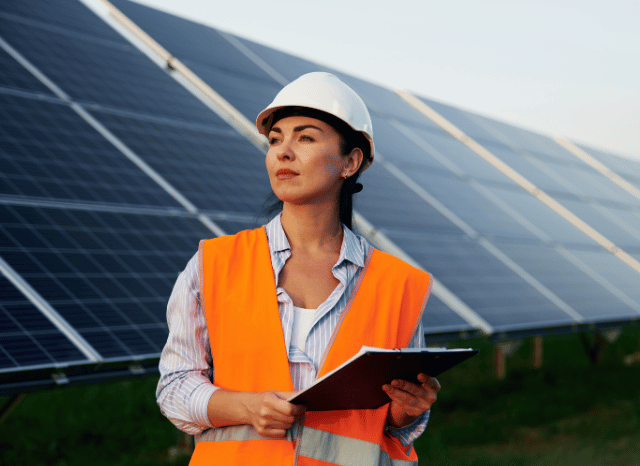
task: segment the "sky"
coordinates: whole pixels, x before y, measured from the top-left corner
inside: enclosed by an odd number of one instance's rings
[[[279,1],[137,0],[142,3],[182,16],[328,66],[393,89],[402,88],[422,96],[550,136],[564,136],[577,143],[640,159],[640,0],[579,1],[559,0],[451,0],[447,1],[415,0],[318,0],[311,2],[288,0]]]

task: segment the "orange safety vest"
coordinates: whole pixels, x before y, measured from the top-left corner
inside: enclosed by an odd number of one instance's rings
[[[206,316],[214,367],[214,384],[220,387],[238,391],[292,391],[293,387],[277,299],[275,282],[265,228],[260,228],[200,242],[199,253],[201,304]],[[250,425],[232,426],[210,429],[196,446],[190,466],[255,464],[312,466],[317,465],[417,465],[417,456],[411,445],[405,448],[398,439],[384,433],[389,403],[377,409],[309,412],[289,430],[288,439],[268,439],[260,436]],[[406,348],[415,332],[431,289],[431,276],[386,253],[371,248],[363,271],[338,322],[323,357],[318,377],[333,369],[358,352],[362,345],[386,348]]]

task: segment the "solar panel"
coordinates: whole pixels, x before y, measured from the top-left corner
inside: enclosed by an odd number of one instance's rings
[[[83,34],[59,28],[52,30],[44,24],[34,21],[27,23],[0,17],[0,30],[4,39],[15,47],[47,76],[75,100],[90,102],[95,105],[112,107],[200,123],[220,121],[217,116],[165,73],[160,72],[155,64],[113,30],[99,30],[103,35],[97,36],[89,32]],[[99,25],[104,23],[83,6],[85,13],[76,20]]]
[[[44,365],[57,366],[75,362],[86,362],[86,356],[70,341],[11,283],[4,276],[0,276],[0,289],[2,289],[2,299],[0,303],[0,371],[8,371],[22,367],[40,368]]]
[[[131,2],[117,1],[114,4],[126,14],[171,53],[189,65],[201,78],[239,110],[250,120],[265,106],[281,87],[284,79],[277,70],[263,59],[256,58],[256,51],[252,50],[253,44],[226,34],[221,34],[214,30],[183,19],[177,19],[171,16]],[[427,324],[428,332],[449,331],[454,322],[460,328],[460,317],[452,311],[440,308],[441,319]],[[212,42],[217,47],[210,47],[205,53],[199,54],[190,48],[186,41],[201,43]],[[392,199],[387,199],[385,212],[396,215],[396,222],[403,222],[398,216],[398,204],[394,205]],[[253,67],[247,66],[245,58],[247,53],[241,52],[242,47],[247,47],[253,59]],[[229,63],[229,54],[239,54],[238,64]],[[284,67],[299,59],[288,55],[283,62]],[[415,217],[409,209],[405,223],[415,223]],[[390,97],[411,111],[410,107],[404,104],[390,92]],[[397,182],[390,178],[388,189],[394,190]],[[261,205],[262,194],[251,201],[256,205]],[[262,176],[263,170],[260,165],[256,170],[256,176]],[[474,327],[467,322],[465,329],[472,332]],[[306,67],[311,63],[300,60],[301,66]],[[240,44],[240,48],[229,48],[232,43]],[[233,190],[234,196],[238,196],[238,190]],[[262,156],[257,158],[262,165]],[[263,65],[257,67],[256,60]],[[155,21],[150,18],[162,18]],[[230,69],[235,74],[228,74]],[[251,105],[246,105],[249,98]],[[414,117],[419,117],[416,111]],[[418,204],[425,204],[418,200]],[[448,321],[445,314],[449,315]]]
[[[275,96],[281,86],[252,60],[244,55],[226,39],[224,35],[215,29],[150,8],[133,2],[117,0],[112,3],[172,54],[182,61],[217,92],[251,120],[265,107],[269,98]]]
[[[539,212],[534,209],[533,219],[522,216],[516,222],[511,213],[519,211],[502,201],[501,197],[508,196],[513,192],[522,193],[521,189],[501,173],[445,133],[432,122],[416,112],[392,92],[356,78],[337,73],[344,80],[361,94],[373,112],[376,130],[381,127],[381,122],[419,133],[418,137],[429,135],[421,142],[441,154],[455,152],[455,161],[473,175],[474,189],[467,189],[469,203],[463,206],[463,199],[456,195],[470,175],[464,174],[461,180],[446,182],[455,178],[440,177],[427,169],[421,170],[416,166],[415,151],[406,153],[398,147],[407,147],[407,142],[401,136],[389,137],[389,131],[383,138],[377,137],[379,151],[399,166],[418,183],[443,181],[439,184],[443,202],[453,208],[463,208],[461,215],[476,225],[482,233],[505,237],[510,241],[559,241],[566,245],[594,246],[593,240],[545,207]],[[387,235],[398,234],[413,235],[412,227],[422,231],[436,231],[440,228],[451,228],[451,224],[433,215],[425,215],[425,201],[394,194],[383,198],[374,196],[358,201],[358,207],[368,220]],[[324,68],[307,61],[285,54],[246,40],[236,38],[228,42],[241,42],[240,51],[247,56],[258,55],[254,61],[279,82],[291,79],[300,73]],[[150,35],[162,37],[162,44],[170,50],[176,42],[166,30],[162,31],[152,24],[148,23]],[[389,179],[375,179],[374,186],[383,188],[385,193],[398,189],[397,180]],[[544,220],[551,235],[547,236],[543,229],[532,234],[540,220]],[[493,146],[508,149],[508,145],[491,137],[485,137]],[[583,283],[589,283],[593,280],[579,271],[574,271]],[[478,210],[467,208],[471,201],[480,202],[480,212],[488,215],[478,214]],[[503,224],[509,227],[505,230],[491,232],[489,227]],[[210,53],[206,58],[189,56],[189,60],[208,61],[212,59]],[[518,199],[521,207],[534,199],[527,195],[524,199]],[[367,211],[366,202],[369,198],[377,208]],[[375,171],[371,169],[364,177],[365,186]],[[546,151],[553,149],[561,153],[556,144],[547,144]],[[231,104],[244,105],[236,96],[232,96]],[[142,18],[144,7],[136,6],[138,18]],[[406,160],[396,161],[396,154],[405,155]],[[125,8],[131,7],[128,2],[117,2]],[[538,283],[538,291],[550,292]],[[214,89],[218,83],[214,80],[208,80]],[[524,138],[525,143],[531,145],[536,143]],[[455,172],[457,176],[461,176],[459,167]],[[422,153],[421,161],[429,158]],[[391,214],[395,222],[387,221]],[[569,163],[570,157],[565,157],[565,163]],[[499,196],[490,190],[498,190]],[[486,197],[494,199],[488,203]],[[563,188],[558,182],[556,188]],[[559,261],[567,261],[560,256]],[[439,163],[433,160],[430,165]]]
[[[0,7],[0,259],[97,352],[100,367],[46,317],[33,296],[24,295],[1,274],[0,321],[0,394],[52,385],[61,379],[79,380],[127,374],[153,369],[167,336],[165,307],[177,275],[197,249],[198,239],[255,227],[269,189],[262,152],[214,113],[211,102],[204,103],[177,82],[174,72],[160,67],[79,2],[35,2],[11,0]],[[440,289],[432,294],[423,321],[430,341],[475,336],[480,325],[455,306],[445,290],[492,326],[496,338],[512,338],[529,334],[639,323],[640,310],[639,276],[579,229],[548,208],[389,89],[331,69],[360,94],[372,111],[379,160],[363,176],[364,191],[356,198],[356,209],[377,231],[437,278]],[[436,103],[425,101],[631,254],[640,259],[640,200],[550,139]],[[119,8],[251,121],[286,82],[306,72],[329,68],[226,33],[123,0],[114,1]],[[611,163],[629,179],[640,179],[637,166]]]
[[[114,115],[104,112],[94,112],[100,121],[148,163],[200,209],[211,211],[241,213],[257,216],[263,202],[271,191],[264,164],[264,155],[243,137],[224,123],[201,125],[183,125],[176,123]]]
[[[167,335],[165,305],[177,275],[197,249],[198,240],[214,234],[126,155],[96,129],[85,109],[118,115],[154,121],[175,126],[223,127],[223,121],[81,4],[66,2],[64,7],[56,3],[23,6],[25,1],[0,5],[0,26],[5,76],[0,86],[0,155],[2,186],[0,193],[0,258],[97,352],[98,360],[88,360],[71,341],[47,320],[33,302],[12,292],[3,275],[0,303],[7,325],[3,326],[0,383],[2,392],[22,391],[97,377],[132,376],[129,366],[136,361],[137,372],[154,371]]]
[[[30,199],[82,201],[107,203],[167,206],[178,207],[178,203],[138,168],[66,104],[55,98],[41,99],[35,94],[19,96],[5,93],[0,89],[0,181],[0,194]]]
[[[193,218],[120,213],[5,205],[0,207],[2,244],[0,255],[89,342],[104,358],[129,357],[140,354],[158,354],[163,347],[167,333],[163,310],[175,280],[177,271],[181,270],[197,249],[198,240],[211,235],[203,225]]]

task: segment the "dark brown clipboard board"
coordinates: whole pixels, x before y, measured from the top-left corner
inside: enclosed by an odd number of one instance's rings
[[[387,403],[391,400],[382,389],[382,385],[389,383],[394,379],[399,379],[417,382],[417,375],[422,372],[435,377],[478,353],[478,349],[458,349],[430,348],[391,350],[363,347],[355,356],[337,368],[316,381],[309,387],[288,400],[290,403],[305,405],[309,411],[319,411],[353,409],[375,409]]]

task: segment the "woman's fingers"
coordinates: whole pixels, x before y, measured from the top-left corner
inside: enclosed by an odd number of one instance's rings
[[[437,394],[441,387],[437,379],[430,377],[425,374],[419,374],[418,379],[420,385],[403,380],[394,380],[389,384],[385,384],[383,388],[390,398],[401,407],[404,412],[411,416],[417,416],[430,409],[437,399]]]
[[[286,401],[287,396],[286,392],[265,392],[256,394],[256,400],[252,408],[250,409],[251,423],[259,434],[266,437],[285,437],[287,429],[291,428],[294,422],[301,416],[305,409],[303,406],[294,405]]]
[[[435,377],[431,377],[426,374],[422,373],[418,375],[418,379],[424,387],[426,385],[427,387],[432,389],[433,390],[437,393],[440,391],[441,387],[440,383],[438,381]]]

